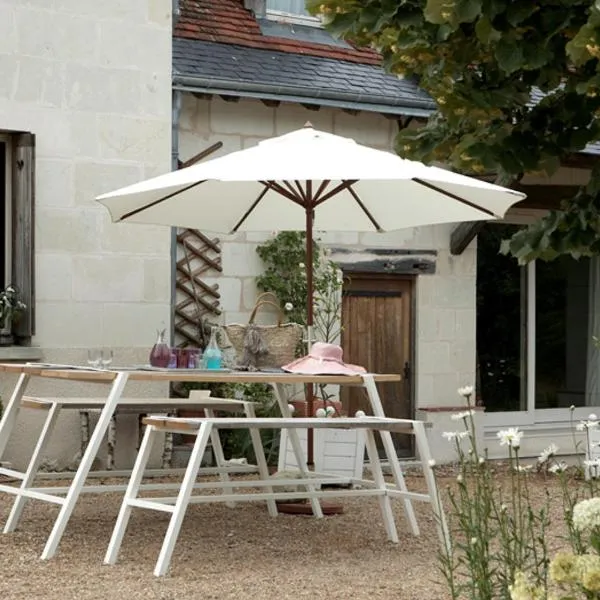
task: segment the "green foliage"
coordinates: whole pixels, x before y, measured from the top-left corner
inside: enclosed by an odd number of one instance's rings
[[[495,175],[504,186],[519,180],[525,174],[553,173],[567,156],[582,151],[588,143],[600,140],[600,4],[591,0],[551,0],[542,3],[524,0],[308,0],[309,10],[322,15],[330,31],[358,45],[376,48],[382,54],[384,67],[391,73],[414,79],[436,102],[437,110],[422,127],[405,129],[397,136],[398,154],[429,163],[441,160],[460,172],[476,175]],[[574,199],[565,199],[565,215],[555,214],[518,236],[509,249],[523,261],[569,253],[573,255],[598,252],[594,237],[600,232],[596,216],[600,179],[594,172],[589,186]]]

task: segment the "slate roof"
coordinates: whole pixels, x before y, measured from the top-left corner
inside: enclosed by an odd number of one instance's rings
[[[244,8],[242,0],[179,0],[179,15],[175,23],[174,32],[175,37],[277,51],[376,65],[380,64],[380,57],[378,53],[370,49],[311,43],[304,41],[264,35],[258,22],[252,12]]]
[[[389,75],[380,67],[327,58],[227,44],[175,38],[173,42],[173,76],[175,83],[195,82],[195,86],[207,92],[223,93],[227,90],[240,93],[234,95],[247,95],[241,92],[270,90],[280,96],[292,95],[311,100],[340,100],[355,104],[366,103],[380,107],[382,113],[393,107],[413,107],[429,112],[436,107],[427,94],[418,88],[414,82]]]

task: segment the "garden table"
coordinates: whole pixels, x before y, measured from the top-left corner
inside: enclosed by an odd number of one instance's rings
[[[263,372],[212,372],[192,369],[138,370],[117,367],[107,370],[91,370],[80,367],[69,368],[12,363],[0,365],[0,372],[18,374],[18,379],[0,422],[0,461],[16,421],[28,384],[32,378],[48,378],[76,382],[106,383],[108,391],[86,449],[70,484],[66,490],[54,489],[58,493],[66,493],[65,497],[49,494],[52,488],[36,489],[33,485],[43,447],[53,427],[60,405],[56,403],[51,407],[26,473],[20,473],[10,469],[0,468],[0,473],[23,480],[20,487],[0,486],[0,490],[16,495],[8,531],[15,527],[26,499],[31,498],[59,504],[61,508],[40,558],[49,559],[54,555],[80,494],[85,491],[102,492],[125,490],[127,486],[84,486],[116,408],[124,401],[123,392],[128,382],[249,383],[271,384],[283,418],[292,418],[285,395],[285,387],[298,384],[322,384],[360,386],[365,389],[374,417],[385,417],[376,384],[399,381],[401,376],[394,374],[366,374],[351,376],[306,375]],[[389,430],[381,432],[384,452],[394,478],[394,488],[401,493],[406,516],[413,535],[419,535],[419,529],[411,500],[412,496],[408,491]],[[423,422],[415,421],[416,441],[419,458],[422,463],[429,491],[429,498],[436,514],[441,515],[432,471],[428,464],[431,459]],[[307,472],[306,461],[296,429],[292,428],[289,433],[296,460],[302,472]],[[319,499],[313,496],[310,500],[313,513],[317,518],[323,516]],[[181,405],[180,399],[172,399],[172,407]],[[271,506],[269,512],[274,515],[278,512]],[[150,399],[137,399],[142,403]]]

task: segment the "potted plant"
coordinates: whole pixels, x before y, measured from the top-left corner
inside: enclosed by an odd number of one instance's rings
[[[26,308],[26,304],[19,300],[18,290],[12,285],[10,285],[0,292],[0,345],[4,346],[12,344],[14,340],[12,330],[15,323]]]

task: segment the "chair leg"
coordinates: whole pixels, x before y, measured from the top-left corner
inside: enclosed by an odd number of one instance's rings
[[[172,554],[189,502],[197,475],[212,429],[212,424],[208,422],[203,422],[200,427],[197,436],[176,502],[174,508],[154,572],[155,576],[164,576],[168,570]]]
[[[120,510],[111,538],[104,560],[104,564],[115,564],[117,560],[122,541],[131,515],[132,507],[129,501],[137,498],[142,479],[150,456],[153,444],[158,434],[154,427],[147,426],[132,472],[131,477],[122,502]]]
[[[222,483],[228,483],[231,481],[228,473],[223,450],[220,439],[219,429],[213,428],[210,434],[210,440],[215,459],[216,464],[219,469],[219,477]],[[206,417],[210,418],[214,418],[214,410],[206,408],[204,410]],[[232,493],[233,487],[225,485],[222,489],[224,494]],[[235,508],[235,502],[230,501],[225,503],[228,508]]]
[[[262,480],[268,480],[270,477],[259,430],[252,428],[249,431],[254,451],[256,458],[260,476]],[[277,516],[278,512],[277,505],[274,499],[270,499],[266,501],[268,510],[270,516]],[[249,402],[244,402],[244,411],[247,418],[254,418],[256,417],[253,404]],[[273,487],[266,487],[265,490],[269,493],[273,493]]]
[[[381,494],[378,498],[384,524],[388,539],[394,543],[398,543],[399,540],[393,514],[390,497],[387,494],[387,488],[382,469],[375,441],[374,435],[372,430],[365,430],[367,453],[374,481]]]
[[[31,487],[34,481],[43,457],[43,453],[49,441],[57,419],[61,406],[57,404],[53,404],[49,410],[41,433],[32,455],[26,472],[19,489],[23,490]],[[14,531],[19,523],[21,515],[28,499],[27,497],[21,495],[17,495],[3,531],[6,534]]]
[[[106,470],[113,470],[115,463],[116,432],[117,428],[117,422],[116,415],[113,415],[109,423],[108,431],[107,436],[107,461]]]
[[[162,469],[167,469],[171,468],[172,464],[173,446],[173,432],[166,432],[164,441],[162,458],[161,465]],[[168,413],[167,416],[170,417],[175,417],[177,413]]]

